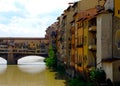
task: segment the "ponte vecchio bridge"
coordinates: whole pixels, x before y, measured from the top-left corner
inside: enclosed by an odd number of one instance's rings
[[[4,58],[5,59],[6,59],[8,64],[17,64],[17,60],[25,56],[34,55],[46,57],[48,56],[48,40],[44,38],[0,38],[0,57]]]

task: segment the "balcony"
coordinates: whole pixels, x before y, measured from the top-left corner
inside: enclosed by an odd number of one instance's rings
[[[90,28],[89,26],[89,31],[92,32],[96,32],[96,26],[91,26]]]
[[[89,45],[88,49],[92,51],[96,51],[96,45],[92,44],[94,45]]]

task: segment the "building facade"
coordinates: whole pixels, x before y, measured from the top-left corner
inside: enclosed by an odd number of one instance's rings
[[[119,86],[120,84],[120,79],[118,75],[120,75],[120,64],[119,66],[120,60],[120,11],[120,1],[118,0],[80,0],[80,1],[72,3],[63,13],[58,19],[58,25],[57,32],[58,30],[57,39],[57,47],[59,57],[58,58],[64,65],[68,74],[73,77],[77,74],[85,72],[85,73],[93,68],[103,69],[105,71],[107,79],[114,83],[115,86]]]

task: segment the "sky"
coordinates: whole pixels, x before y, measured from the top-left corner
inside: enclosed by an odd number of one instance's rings
[[[56,21],[57,17],[59,17],[63,12],[69,6],[68,3],[70,2],[74,2],[79,0],[0,0],[0,37],[44,37],[46,32],[45,31],[47,28],[48,27]]]

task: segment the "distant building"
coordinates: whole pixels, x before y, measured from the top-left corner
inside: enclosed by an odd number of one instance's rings
[[[11,47],[17,51],[15,52],[21,52],[18,50],[27,50],[25,51],[29,50],[28,51],[34,50],[34,51],[39,53],[42,52],[44,53],[45,52],[49,51],[48,50],[48,40],[44,38],[6,38],[8,37],[4,38],[5,37],[2,38],[1,36],[0,41],[0,52],[5,52],[2,50],[6,50],[10,47],[8,46],[13,46]],[[40,45],[43,44],[44,46],[44,48]],[[44,50],[44,52],[42,51]]]

